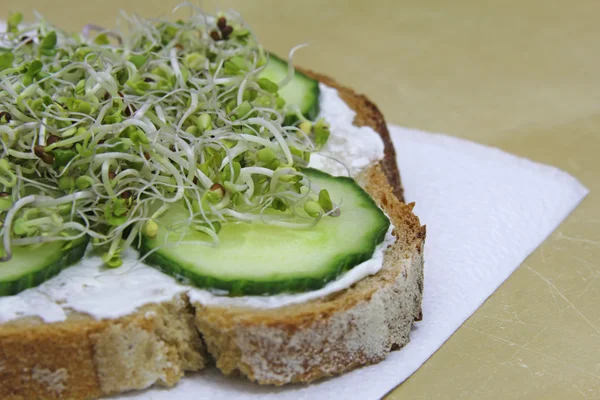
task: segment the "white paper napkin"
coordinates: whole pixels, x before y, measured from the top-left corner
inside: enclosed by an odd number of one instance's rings
[[[213,369],[186,377],[174,389],[155,389],[114,399],[190,400],[195,399],[228,400],[278,400],[357,399],[364,400],[380,398],[415,372],[557,226],[587,194],[588,190],[571,176],[555,168],[535,163],[492,148],[439,134],[433,134],[391,126],[391,133],[396,150],[407,201],[416,203],[415,212],[427,227],[423,308],[424,319],[413,328],[410,342],[404,349],[392,353],[384,362],[309,386],[294,385],[282,388],[260,387],[242,380],[223,377]]]

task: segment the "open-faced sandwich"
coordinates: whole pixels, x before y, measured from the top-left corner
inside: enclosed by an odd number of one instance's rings
[[[0,399],[87,399],[155,385],[173,386],[185,373],[214,365],[225,374],[239,374],[262,385],[309,382],[379,361],[408,342],[411,325],[421,318],[424,228],[403,199],[394,152],[383,117],[374,104],[331,79],[306,70],[296,70],[290,63],[265,52],[249,29],[234,12],[210,16],[196,10],[186,21],[149,20],[123,15],[127,34],[88,26],[81,35],[69,35],[44,21],[22,26],[19,14],[12,15],[0,40]]]

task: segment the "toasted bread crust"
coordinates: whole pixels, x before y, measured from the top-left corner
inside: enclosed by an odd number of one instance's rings
[[[402,191],[395,161],[395,155],[383,117],[374,104],[327,77],[308,72],[330,86],[337,87],[342,97],[357,113],[355,124],[370,126],[380,134],[386,146],[385,157],[380,166],[374,166],[361,175],[358,180],[390,216],[395,226],[398,239],[386,255],[385,267],[376,275],[363,279],[351,288],[323,299],[274,311],[229,309],[191,305],[184,295],[170,302],[148,305],[124,318],[97,321],[88,316],[72,313],[66,322],[47,324],[36,318],[17,320],[0,326],[0,399],[88,399],[123,391],[145,388],[153,384],[171,386],[180,379],[185,371],[198,370],[207,365],[206,349],[214,358],[219,368],[227,374],[239,372],[260,383],[281,385],[290,382],[307,382],[381,360],[393,349],[401,347],[408,341],[408,335],[414,320],[420,317],[423,279],[422,254],[425,230],[411,211],[413,206],[400,203]],[[202,341],[199,331],[205,336],[206,344]]]

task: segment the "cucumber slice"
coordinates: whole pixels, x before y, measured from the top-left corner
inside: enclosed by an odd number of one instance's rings
[[[89,240],[90,239],[86,236],[74,242],[65,250],[62,249],[64,242],[53,242],[41,245],[17,247],[13,247],[13,255],[11,260],[0,263],[0,296],[14,295],[26,289],[36,286],[58,274],[60,271],[78,261],[83,257]]]
[[[319,85],[317,81],[296,70],[293,80],[279,90],[279,94],[286,102],[286,107],[293,107],[297,106],[302,114],[310,120],[315,120],[319,112]],[[267,78],[276,83],[278,83],[287,76],[288,68],[288,63],[272,54],[270,54],[270,59],[265,69],[261,72],[260,76]],[[284,124],[290,125],[297,121],[297,117],[294,112],[290,111],[285,118]]]
[[[277,227],[260,223],[237,223],[225,224],[219,233],[220,244],[217,248],[192,244],[174,244],[179,241],[207,240],[205,234],[189,229],[182,239],[181,232],[173,233],[168,230],[168,225],[187,219],[188,213],[182,206],[173,206],[157,220],[159,227],[158,233],[154,238],[142,237],[141,254],[148,254],[145,262],[185,283],[199,287],[225,290],[231,295],[256,295],[306,291],[320,288],[354,266],[372,257],[375,247],[383,241],[390,222],[368,194],[349,177],[333,177],[319,170],[306,169],[305,172],[314,184],[329,191],[332,201],[340,205],[341,215],[337,217],[324,217],[315,227],[307,229],[294,229]]]

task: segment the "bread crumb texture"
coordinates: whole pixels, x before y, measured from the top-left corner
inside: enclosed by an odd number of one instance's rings
[[[172,386],[182,377],[185,371],[201,370],[206,364],[204,346],[194,325],[194,312],[186,297],[181,296],[167,303],[147,305],[133,314],[119,319],[98,321],[80,314],[71,314],[66,322],[45,325],[39,319],[31,318],[0,326],[0,399],[22,400],[43,399],[87,399],[134,389],[142,389],[154,384]]]

